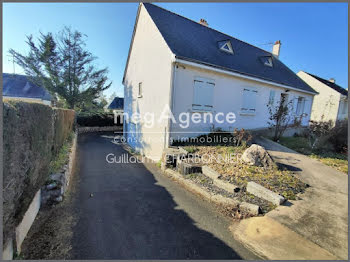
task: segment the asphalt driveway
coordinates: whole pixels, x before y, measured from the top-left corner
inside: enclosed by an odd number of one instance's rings
[[[230,221],[217,212],[212,206],[185,190],[158,171],[153,164],[145,165],[138,163],[107,163],[106,155],[111,153],[115,156],[129,156],[122,147],[113,143],[114,133],[89,133],[79,135],[78,145],[79,169],[79,185],[76,202],[76,209],[78,213],[78,221],[73,230],[73,240],[72,245],[73,259],[241,259],[256,259],[258,258],[236,241],[228,230]]]

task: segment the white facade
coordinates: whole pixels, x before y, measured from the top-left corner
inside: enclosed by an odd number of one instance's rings
[[[302,71],[300,71],[296,74],[302,79],[316,91],[319,93],[315,95],[311,113],[311,120],[316,121],[326,121],[331,120],[335,123],[337,120],[348,119],[348,100],[347,96],[341,94],[318,80],[312,76]]]
[[[144,114],[147,112],[152,112],[159,116],[163,110],[164,106],[169,104],[172,76],[172,63],[173,55],[144,6],[141,4],[137,18],[132,41],[130,48],[128,61],[123,82],[124,86],[124,112],[127,114],[137,113]],[[128,143],[136,150],[155,160],[159,160],[163,150],[167,146],[168,120],[156,122],[154,126],[147,128],[144,123],[135,124],[132,120],[127,124],[124,117],[124,136],[128,139]]]
[[[294,111],[298,107],[298,114],[307,114],[303,119],[303,126],[308,124],[313,97],[313,93],[304,92],[294,88],[213,68],[176,59],[163,38],[157,27],[143,5],[140,4],[136,21],[123,81],[124,87],[124,114],[129,115],[138,113],[144,116],[149,113],[154,113],[156,121],[150,128],[144,120],[137,124],[132,120],[128,122],[124,118],[124,135],[129,145],[139,152],[156,161],[160,159],[164,148],[169,147],[173,138],[194,136],[209,132],[216,127],[232,132],[235,128],[256,129],[268,127],[269,114],[267,105],[269,101],[276,106],[281,97],[281,93],[285,93],[294,106]],[[186,128],[182,128],[179,122],[173,123],[167,119],[158,120],[167,108],[174,114],[175,120],[179,119],[181,113],[187,112],[191,115],[206,112],[227,114],[232,111],[236,117],[236,121],[232,124],[225,122],[221,124],[212,124],[208,123],[196,124],[192,123]],[[299,97],[302,102],[297,107]]]
[[[281,99],[281,94],[284,93],[288,95],[288,100],[293,108],[293,114],[297,115],[305,114],[302,118],[302,125],[307,125],[309,121],[313,95],[303,92],[280,87],[279,86],[246,79],[238,76],[232,76],[228,74],[215,72],[215,71],[193,66],[178,64],[176,69],[174,79],[173,106],[173,112],[177,120],[181,112],[199,113],[210,112],[214,113],[223,112],[225,116],[230,112],[234,113],[236,117],[235,123],[231,124],[226,121],[223,124],[217,123],[213,125],[205,124],[191,124],[188,128],[184,129],[178,124],[172,124],[171,131],[173,138],[181,134],[185,136],[195,136],[199,133],[208,132],[215,128],[220,128],[227,131],[232,131],[236,128],[253,129],[268,128],[268,120],[270,116],[268,109],[269,102],[271,102],[273,107],[276,107]],[[193,104],[196,104],[195,81],[197,78],[208,79],[214,85],[211,99],[212,101],[212,108],[198,110]],[[245,97],[251,97],[251,112],[245,110]],[[304,106],[298,108],[299,112],[296,114],[297,108],[298,98],[304,98]],[[249,92],[253,93],[250,96]]]

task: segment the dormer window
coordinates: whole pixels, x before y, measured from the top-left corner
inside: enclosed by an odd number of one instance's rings
[[[222,41],[218,42],[219,49],[223,51],[228,53],[233,54],[233,49],[230,41],[228,40],[226,41]]]
[[[272,58],[273,57],[267,56],[263,56],[265,57],[261,57],[261,59],[262,63],[266,66],[273,67]]]

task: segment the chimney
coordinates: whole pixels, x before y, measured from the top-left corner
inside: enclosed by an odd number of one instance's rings
[[[280,52],[281,41],[279,39],[278,42],[277,40],[273,46],[272,53],[275,57],[277,57],[278,59]]]
[[[329,82],[335,83],[335,79],[333,78],[331,78],[330,77]]]
[[[208,26],[208,24],[206,20],[202,18],[201,18],[199,23],[205,26]]]

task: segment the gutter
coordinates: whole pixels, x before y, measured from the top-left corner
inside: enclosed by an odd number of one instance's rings
[[[292,90],[309,94],[314,95],[318,94],[318,93],[307,91],[293,87],[286,85],[266,80],[261,79],[256,77],[245,75],[231,71],[221,69],[214,65],[208,65],[201,63],[188,61],[180,58],[175,57],[175,62],[182,64],[199,68],[217,72],[241,78],[258,82],[266,84],[273,85],[278,87]]]

